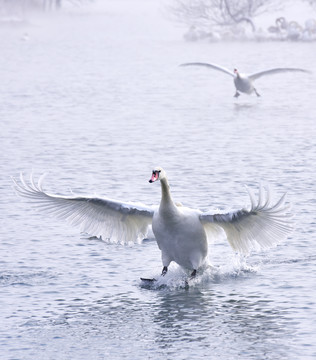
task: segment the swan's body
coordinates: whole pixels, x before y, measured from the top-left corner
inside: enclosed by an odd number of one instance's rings
[[[204,262],[208,252],[208,248],[206,232],[200,222],[198,213],[194,210],[183,207],[175,208],[168,214],[159,211],[155,212],[153,219],[153,230],[158,246],[162,253],[162,261],[164,267],[168,267],[170,262],[174,261],[181,266],[188,269],[198,269]]]
[[[83,197],[67,197],[51,195],[43,191],[41,185],[41,178],[36,186],[31,176],[31,184],[27,184],[21,175],[21,183],[13,179],[17,192],[22,196],[28,198],[45,211],[76,225],[81,225],[81,229],[92,235],[123,242],[135,241],[146,236],[148,226],[152,225],[153,232],[162,255],[163,275],[167,272],[170,262],[174,261],[181,266],[192,271],[193,276],[199,268],[206,262],[208,251],[208,239],[210,235],[215,235],[220,231],[224,231],[230,244],[235,251],[247,254],[253,249],[266,249],[275,245],[282,240],[291,232],[292,228],[285,203],[284,196],[274,205],[270,205],[269,191],[265,200],[264,190],[260,188],[258,204],[254,199],[252,193],[248,190],[251,200],[251,210],[244,209],[223,214],[204,213],[198,210],[176,205],[172,199],[165,171],[161,167],[153,170],[150,182],[160,180],[162,192],[160,206],[155,208],[140,204],[126,203],[103,198]]]
[[[170,194],[167,178],[160,170],[160,177],[162,192],[162,196],[160,206],[154,213],[152,227],[158,246],[162,253],[162,262],[165,269],[169,266],[170,262],[174,261],[184,268],[191,269],[198,269],[205,261],[208,251],[207,236],[204,228],[200,221],[198,211],[181,206],[176,206],[173,201]],[[151,182],[155,181],[152,177]]]
[[[241,73],[235,68],[233,72],[224,67],[215,64],[195,62],[196,63],[185,63],[180,66],[202,66],[214,69],[225,73],[233,77],[234,83],[236,90],[235,97],[238,97],[240,95],[239,91],[243,93],[250,94],[254,92],[257,96],[260,96],[253,84],[255,80],[263,76],[269,75],[286,72],[300,72],[309,73],[309,71],[303,69],[297,68],[276,68],[263,71],[247,75]]]

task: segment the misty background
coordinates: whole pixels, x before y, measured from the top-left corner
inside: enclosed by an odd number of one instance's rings
[[[188,359],[312,359],[316,357],[315,250],[315,160],[316,156],[315,133],[315,1],[151,1],[147,0],[67,1],[1,1],[0,6],[0,153],[0,287],[0,359]],[[144,286],[139,277],[158,277],[161,272],[160,251],[152,237],[139,244],[126,245],[90,237],[62,221],[48,216],[15,194],[11,178],[33,173],[35,180],[47,172],[42,188],[49,193],[63,195],[92,195],[153,205],[160,204],[160,187],[148,183],[153,167],[163,166],[169,177],[173,198],[184,205],[204,211],[239,209],[251,205],[243,185],[249,186],[257,194],[260,183],[271,185],[276,201],[285,191],[294,216],[295,232],[276,248],[244,258],[235,255],[224,238],[209,245],[209,259],[215,270],[202,273],[188,290],[183,287],[185,272],[174,263],[160,286]],[[256,80],[256,88],[262,97],[243,94],[237,99],[233,97],[235,90],[231,77],[211,69],[180,67],[183,62],[210,62],[249,73],[276,67],[299,67],[312,72],[273,75]]]

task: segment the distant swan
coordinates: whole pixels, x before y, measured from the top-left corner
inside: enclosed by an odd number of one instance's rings
[[[113,238],[118,241],[129,242],[146,237],[148,226],[152,224],[152,229],[161,252],[163,269],[162,276],[167,273],[169,264],[173,261],[190,271],[192,278],[196,275],[197,270],[206,262],[208,251],[208,238],[224,231],[231,247],[237,252],[247,254],[254,249],[267,249],[275,245],[288,236],[292,229],[291,218],[288,213],[289,205],[285,205],[285,193],[276,204],[271,205],[269,190],[266,194],[262,186],[259,191],[259,200],[256,201],[251,191],[247,188],[251,202],[251,208],[223,213],[202,212],[198,210],[176,205],[172,199],[166,173],[161,167],[157,167],[152,172],[150,183],[160,181],[162,194],[159,207],[152,207],[140,204],[123,202],[103,198],[75,196],[70,197],[53,195],[44,192],[41,184],[42,176],[37,184],[30,177],[30,184],[26,183],[21,174],[20,181],[13,179],[18,194],[27,198],[42,210],[59,218],[64,219],[74,225],[81,225],[81,230],[96,236],[101,236],[105,239]]]
[[[218,70],[227,74],[233,77],[236,90],[234,97],[238,98],[240,95],[239,91],[243,93],[250,94],[254,92],[257,96],[261,96],[259,94],[253,85],[253,81],[257,79],[262,76],[274,74],[284,72],[298,72],[311,73],[308,71],[303,69],[297,68],[277,68],[271,69],[248,75],[239,73],[235,68],[233,72],[225,68],[215,64],[195,62],[196,63],[184,63],[179,66],[202,66]]]

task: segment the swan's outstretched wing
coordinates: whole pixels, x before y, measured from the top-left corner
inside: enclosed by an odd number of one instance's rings
[[[206,230],[216,229],[220,226],[225,232],[228,240],[232,248],[236,251],[247,255],[252,250],[267,249],[274,246],[287,237],[292,232],[293,228],[291,221],[291,217],[288,212],[290,205],[285,204],[285,193],[276,204],[271,205],[270,192],[268,188],[266,195],[264,189],[260,186],[259,195],[259,199],[257,203],[252,192],[247,188],[251,201],[251,210],[244,209],[224,214],[219,214],[211,215],[206,213],[200,215],[200,219]]]
[[[310,73],[310,71],[298,68],[275,68],[273,69],[267,70],[252,74],[248,75],[248,76],[252,81],[257,79],[261,77],[266,75],[270,75],[285,72],[297,72]]]
[[[59,218],[64,219],[73,225],[79,225],[82,231],[86,232],[91,235],[98,236],[113,242],[117,242],[126,243],[143,239],[146,235],[148,226],[152,223],[153,209],[144,205],[139,204],[125,203],[104,198],[88,197],[71,197],[51,195],[43,191],[42,186],[42,181],[43,177],[39,178],[38,184],[35,184],[32,177],[30,179],[30,184],[26,183],[21,173],[20,181],[13,179],[15,188],[18,194],[28,199],[40,209]]]
[[[193,62],[195,63],[186,63],[179,65],[182,66],[202,66],[210,68],[217,70],[218,70],[227,74],[233,77],[235,76],[234,73],[226,68],[215,64],[207,63]]]

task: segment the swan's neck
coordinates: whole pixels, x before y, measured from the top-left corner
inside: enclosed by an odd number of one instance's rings
[[[171,197],[170,189],[168,181],[166,178],[165,178],[160,181],[161,185],[161,189],[162,193],[161,199],[160,208],[165,211],[167,207],[168,208],[176,208]]]

